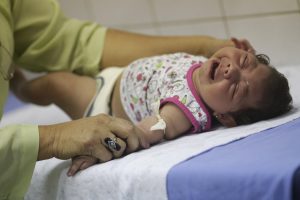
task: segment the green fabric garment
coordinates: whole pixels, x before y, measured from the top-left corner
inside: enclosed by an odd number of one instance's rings
[[[8,81],[4,80],[4,77],[8,74],[11,62],[11,58],[13,50],[14,43],[13,41],[13,37],[12,26],[13,26],[11,17],[10,16],[10,9],[9,2],[6,0],[0,0],[0,73],[0,118],[1,118],[3,111],[3,106],[7,97],[8,91]]]
[[[15,125],[0,129],[0,169],[1,173],[0,178],[0,199],[9,199],[13,200],[22,199],[28,188],[32,175],[36,160],[37,159],[39,139],[38,132],[38,127],[29,125]]]
[[[97,74],[101,57],[106,29],[95,23],[87,22],[66,18],[59,9],[59,6],[55,0],[13,0],[12,6],[14,19],[15,57],[15,62],[24,68],[34,71],[57,71],[61,70],[74,71],[80,74],[95,75]]]
[[[0,0],[0,40],[1,44],[0,51],[0,117],[2,116],[3,108],[8,92],[9,82],[3,78],[8,74],[12,60],[19,66],[32,71],[73,71],[77,73],[89,75],[95,75],[98,71],[99,65],[101,58],[106,29],[98,24],[70,19],[65,17],[60,10],[58,3],[54,0]],[[5,199],[22,199],[28,189],[38,153],[39,140],[38,125],[15,125],[5,127],[0,129],[0,200]]]

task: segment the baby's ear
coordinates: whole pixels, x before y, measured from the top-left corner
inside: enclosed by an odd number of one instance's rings
[[[226,114],[228,113],[222,114],[214,112],[213,114],[215,117],[223,126],[228,127],[233,127],[237,126],[236,120],[234,118],[231,114]]]

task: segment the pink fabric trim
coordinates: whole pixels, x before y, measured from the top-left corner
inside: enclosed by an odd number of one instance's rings
[[[160,102],[160,107],[165,104],[170,102],[175,104],[176,105],[181,109],[191,122],[193,126],[193,132],[196,132],[199,128],[200,126],[196,119],[194,118],[193,114],[189,111],[185,105],[180,102],[177,98],[173,97],[170,97],[165,99]]]
[[[207,123],[204,130],[209,130],[211,127],[211,116],[205,105],[199,95],[197,94],[196,89],[193,83],[192,76],[195,69],[202,66],[202,61],[201,63],[197,63],[192,65],[188,71],[187,74],[187,79],[188,85],[191,91],[197,102],[201,107],[206,114],[207,116]]]

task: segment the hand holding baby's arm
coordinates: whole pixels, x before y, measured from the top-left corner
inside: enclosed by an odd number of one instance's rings
[[[155,124],[159,121],[158,120],[157,116],[151,116],[147,117],[137,124],[137,126],[143,130],[146,135],[145,137],[150,144],[158,143],[160,141],[164,138],[167,139],[173,139],[186,132],[190,129],[192,125],[183,112],[175,105],[171,103],[167,103],[167,104],[163,106],[160,110],[160,114],[161,118],[165,121],[166,125],[165,134],[163,130],[159,130],[151,131],[150,128]]]
[[[186,132],[190,129],[192,125],[182,111],[175,105],[171,103],[167,103],[167,104],[163,106],[160,110],[160,115],[166,124],[165,134],[163,130],[159,130],[151,131],[150,128],[158,122],[157,116],[150,116],[145,118],[140,122],[137,125],[138,128],[142,129],[144,134],[145,134],[145,138],[150,144],[154,144],[159,142],[163,139],[173,139],[181,135]],[[68,176],[74,176],[78,171],[83,170],[99,162],[98,159],[88,156],[79,156],[72,159],[72,164],[68,172]]]

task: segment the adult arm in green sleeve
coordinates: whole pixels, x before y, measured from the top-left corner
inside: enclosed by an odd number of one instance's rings
[[[112,66],[124,66],[137,59],[144,57],[169,53],[182,52],[209,57],[215,52],[221,48],[227,46],[232,46],[235,44],[230,40],[225,40],[203,35],[196,35],[174,36],[156,36],[134,33],[113,29],[108,29],[106,34],[103,51],[100,64],[101,67],[104,68]]]
[[[118,119],[107,115],[102,114],[95,116],[58,124],[37,126],[23,125],[9,126],[0,130],[0,168],[1,172],[0,181],[0,199],[22,199],[29,185],[35,164],[37,160],[43,160],[51,158],[67,159],[78,156],[87,155],[99,159],[103,162],[111,160],[114,156],[116,158],[121,156],[125,150],[129,153],[135,151],[141,147],[145,148],[150,147],[141,129],[137,128],[127,121],[122,119]],[[112,136],[117,137],[118,143],[121,147],[118,151],[112,152],[106,148],[105,139]],[[126,144],[123,139],[127,141]]]
[[[203,55],[208,57],[218,49],[225,46],[234,46],[230,40],[222,40],[208,36],[194,35],[196,36],[154,36],[132,33],[124,31],[105,28],[96,23],[76,20],[65,17],[61,11],[58,3],[54,0],[28,0],[24,1],[12,0],[12,13],[14,21],[15,53],[15,60],[18,65],[32,71],[72,71],[81,74],[94,75],[99,71],[99,67],[124,66],[137,59],[143,57],[166,53],[183,52],[194,54]]]
[[[15,53],[14,60],[16,64],[31,71],[43,72],[48,71],[71,71],[82,74],[93,75],[97,73],[99,69],[99,65],[101,58],[106,29],[98,24],[90,22],[67,18],[62,13],[58,3],[54,0],[28,0],[24,1],[16,0],[11,0],[11,5],[12,15],[14,22]]]
[[[1,136],[0,145],[0,169],[1,173],[0,180],[0,199],[23,199],[24,196],[29,186],[35,165],[38,156],[39,142],[39,135],[37,126],[25,125],[17,125],[13,126],[8,126],[4,128],[0,129],[0,138]]]

